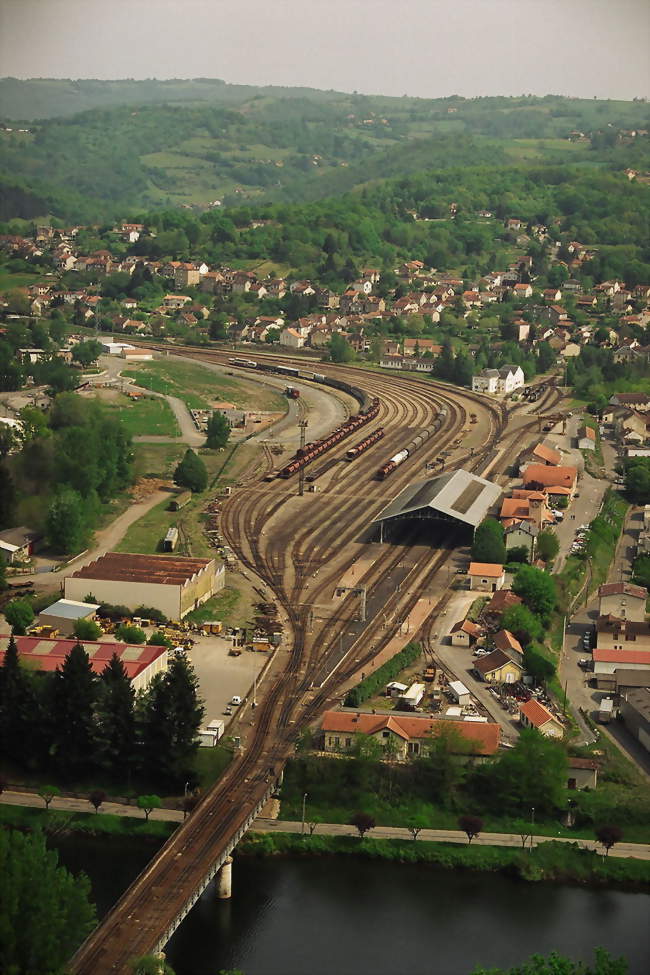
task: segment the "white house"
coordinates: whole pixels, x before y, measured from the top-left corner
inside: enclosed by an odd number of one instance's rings
[[[474,376],[472,380],[472,388],[474,392],[494,394],[498,391],[499,379],[499,370],[487,368]]]
[[[279,342],[281,346],[285,346],[296,349],[304,347],[305,341],[305,337],[296,329],[292,327],[284,328],[280,333]]]
[[[498,392],[506,394],[524,386],[525,379],[523,371],[520,366],[506,365],[499,369],[498,374]]]

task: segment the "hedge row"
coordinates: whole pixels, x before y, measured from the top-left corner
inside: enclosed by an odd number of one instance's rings
[[[400,674],[405,668],[420,656],[422,649],[420,643],[409,643],[405,648],[381,666],[378,670],[364,678],[356,687],[349,689],[343,705],[350,707],[359,707],[362,702],[376,695],[378,691]]]

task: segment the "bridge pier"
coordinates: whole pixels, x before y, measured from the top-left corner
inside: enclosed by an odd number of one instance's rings
[[[218,899],[229,899],[232,895],[232,857],[228,856],[216,876],[216,894]]]

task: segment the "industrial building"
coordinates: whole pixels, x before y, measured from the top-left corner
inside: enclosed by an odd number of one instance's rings
[[[146,688],[156,673],[167,670],[168,648],[164,646],[144,645],[130,645],[114,642],[83,641],[82,645],[89,656],[92,669],[97,674],[101,674],[110,660],[114,653],[120,658],[136,691]],[[35,636],[17,636],[15,639],[20,658],[30,669],[39,671],[52,672],[62,665],[70,651],[77,641],[46,638]],[[0,635],[0,665],[2,664],[9,639],[9,635]]]
[[[464,529],[469,539],[478,525],[496,504],[502,493],[501,487],[460,468],[437,477],[416,481],[409,485],[388,505],[383,509],[373,523],[379,526],[382,540],[385,528],[394,524],[411,520],[429,521],[439,526],[446,525]]]
[[[225,572],[223,564],[218,565],[214,559],[194,558],[176,556],[131,554],[110,552],[78,570],[65,580],[65,599],[83,600],[90,594],[97,602],[124,605],[133,609],[141,606],[154,607],[166,615],[168,619],[178,620],[222,589],[225,583]]]
[[[94,620],[100,605],[65,599],[61,599],[42,611],[38,617],[39,626],[48,626],[65,636],[72,636],[74,632],[74,627],[77,620]]]
[[[621,708],[621,714],[624,724],[633,736],[646,750],[650,752],[650,688],[636,688],[627,693]]]

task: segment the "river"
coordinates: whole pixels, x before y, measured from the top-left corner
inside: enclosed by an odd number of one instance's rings
[[[590,959],[597,944],[629,959],[631,975],[650,972],[650,895],[546,884],[530,884],[499,875],[442,870],[424,865],[407,865],[349,858],[238,860],[233,864],[233,899],[219,903],[208,890],[168,945],[168,958],[177,975],[216,975],[222,969],[238,968],[247,975],[468,975],[478,965],[512,966],[536,952],[547,954],[554,950],[575,958]],[[153,853],[140,843],[120,843],[120,858],[115,856],[115,845],[80,837],[57,843],[62,861],[74,871],[82,867],[90,874],[100,914]]]

